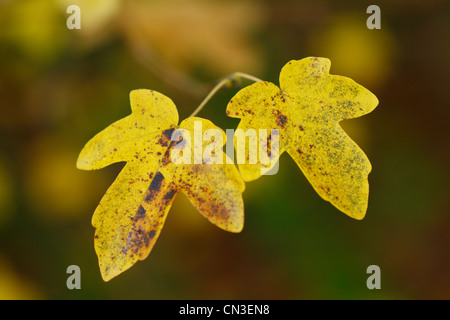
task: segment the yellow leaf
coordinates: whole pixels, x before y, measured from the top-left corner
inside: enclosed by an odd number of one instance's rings
[[[259,82],[243,89],[234,96],[227,107],[227,114],[232,117],[242,118],[238,128],[245,131],[249,129],[279,129],[279,156],[286,151],[295,161],[320,196],[348,215],[356,219],[362,219],[366,213],[368,201],[368,175],[371,170],[371,165],[365,154],[348,136],[339,125],[339,121],[359,117],[372,111],[378,104],[377,98],[369,91],[349,78],[329,74],[330,62],[327,58],[311,57],[296,61],[291,61],[284,66],[280,75],[280,88],[270,82]],[[271,169],[260,163],[252,164],[248,161],[254,151],[247,151],[246,162],[238,166],[245,181],[255,180],[261,176],[261,169]]]
[[[116,162],[123,161],[127,163],[102,199],[93,216],[92,223],[96,229],[95,238],[95,246],[103,279],[107,281],[126,270],[139,260],[143,260],[148,256],[160,233],[176,193],[181,192],[185,193],[193,205],[211,222],[222,229],[232,232],[241,232],[244,223],[242,193],[245,187],[236,166],[227,164],[226,157],[222,150],[226,138],[224,132],[207,120],[193,117],[185,120],[178,126],[178,114],[175,104],[167,97],[151,90],[133,90],[130,95],[132,114],[114,123],[99,133],[87,143],[81,152],[77,162],[77,168],[88,170],[99,169]],[[171,141],[172,133],[178,128],[183,129],[194,135],[203,135],[206,130],[211,129],[221,130],[222,140],[217,156],[222,158],[222,163],[205,164],[204,160],[197,164],[177,164],[172,161],[172,152],[180,141]],[[212,143],[202,138],[202,144],[194,145],[193,156],[196,148],[203,148]]]

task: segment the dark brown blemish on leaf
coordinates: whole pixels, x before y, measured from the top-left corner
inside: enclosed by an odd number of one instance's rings
[[[163,139],[163,137],[160,137],[157,143],[158,144],[164,147],[167,147],[168,145],[167,140]]]
[[[165,153],[162,159],[161,158],[161,162],[162,166],[166,166],[170,163],[170,159],[171,149],[170,147]]]
[[[183,147],[184,147],[185,142],[186,143],[183,137],[184,136],[179,136],[178,141],[174,141],[172,139],[171,142],[169,146],[169,148],[173,148],[173,147],[178,145],[179,144],[184,143],[180,146]]]
[[[156,234],[156,230],[152,230],[150,231],[148,236],[150,240],[154,238]]]
[[[272,156],[272,144],[271,146],[272,138],[272,133],[270,132],[267,137],[266,146],[267,152],[267,156],[271,158]]]
[[[171,164],[171,153],[174,147],[180,144],[182,149],[186,143],[186,142],[181,135],[178,140],[179,141],[171,141],[169,146],[164,155],[161,161],[162,166],[167,166],[170,162]],[[161,155],[160,153],[157,155]]]
[[[169,141],[171,141],[172,133],[173,133],[175,129],[173,128],[165,130],[164,130],[161,135],[161,136],[158,141],[157,144],[162,145],[160,146],[166,147],[169,145]]]
[[[153,199],[155,195],[158,191],[160,191],[161,186],[164,179],[164,176],[159,172],[157,172],[151,183],[149,187],[146,191],[146,194],[144,200],[145,202],[150,203]]]
[[[144,199],[144,200],[146,203],[150,203],[152,200],[154,196],[154,194],[148,190],[146,191],[146,195]]]
[[[159,190],[164,179],[164,176],[159,172],[157,172],[150,185],[149,190]]]
[[[124,251],[125,255],[129,248],[130,249],[131,249],[134,254],[137,254],[144,246],[148,247],[150,243],[150,240],[149,235],[144,233],[141,228],[139,228],[133,227],[127,238],[127,243],[129,247],[128,247],[126,252],[125,253]]]
[[[148,247],[151,239],[150,239],[149,235],[144,235],[143,233],[142,237],[146,247]]]
[[[214,220],[218,220],[225,221],[229,220],[230,216],[230,212],[228,208],[222,204],[215,201],[210,201],[202,203],[203,211],[208,217],[209,218],[214,218]]]
[[[280,115],[277,119],[277,125],[281,127],[282,128],[284,128],[287,122],[287,117],[284,115]]]
[[[203,198],[199,197],[197,197],[197,201],[200,203],[204,203],[205,201]]]
[[[168,191],[163,198],[165,200],[171,200],[174,196],[176,194],[176,190],[174,189],[172,189]]]
[[[171,140],[172,134],[173,133],[175,129],[173,128],[169,129],[168,129],[164,131],[163,130],[163,135],[169,140]]]
[[[286,125],[288,119],[287,116],[283,115],[279,110],[273,110],[272,113],[277,119],[277,124],[280,128],[284,128]]]
[[[136,221],[145,217],[146,213],[146,211],[142,206],[142,204],[137,211],[136,215],[134,219],[134,221]]]

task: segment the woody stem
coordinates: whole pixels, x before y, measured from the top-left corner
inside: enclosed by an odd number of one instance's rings
[[[221,80],[209,93],[200,104],[193,112],[189,117],[193,117],[197,115],[203,108],[207,103],[222,87],[226,86],[230,87],[235,83],[239,83],[241,79],[247,79],[256,82],[264,81],[263,80],[248,74],[240,72],[236,72]]]

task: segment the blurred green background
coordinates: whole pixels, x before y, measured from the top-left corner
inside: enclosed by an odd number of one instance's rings
[[[385,1],[376,3],[381,7],[381,30],[366,29],[367,9],[371,1],[251,1],[3,0],[0,7],[0,299],[450,299],[449,117],[450,113],[450,6],[448,1]],[[219,79],[235,71],[242,71],[278,84],[278,73],[287,61],[309,56],[329,57],[332,62],[331,73],[350,77],[376,94],[381,103],[374,112],[358,119],[343,122],[342,126],[369,156],[373,166],[369,179],[371,190],[367,215],[361,222],[351,219],[320,198],[288,155],[282,156],[279,173],[247,184],[244,196],[247,220],[241,234],[229,234],[215,227],[195,211],[183,194],[177,196],[160,237],[149,257],[108,283],[102,282],[93,245],[94,230],[90,221],[97,204],[124,164],[116,164],[98,171],[79,171],[75,166],[78,153],[91,137],[111,123],[130,113],[129,91],[138,88],[154,89],[172,98],[178,107],[181,119],[189,115]],[[240,88],[221,90],[200,114],[224,129],[237,127],[237,120],[225,117],[225,105]],[[81,30],[66,29],[67,6],[75,3],[81,7]],[[66,268],[73,263],[81,268],[81,290],[68,290]],[[368,290],[366,268],[373,264],[381,267],[381,290]]]

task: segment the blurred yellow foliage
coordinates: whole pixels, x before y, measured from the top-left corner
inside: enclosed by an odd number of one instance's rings
[[[127,36],[132,43],[139,43],[146,42],[165,59],[179,68],[189,71],[202,64],[207,68],[220,74],[242,71],[254,73],[259,73],[262,67],[262,58],[256,46],[251,43],[251,33],[258,29],[262,22],[262,11],[258,2],[247,2],[229,1],[225,2],[197,0],[191,1],[177,0],[172,1],[130,2],[124,14],[125,29]]]
[[[80,7],[81,13],[81,33],[94,34],[98,32],[103,27],[114,17],[119,13],[122,1],[123,0],[56,0],[62,12],[66,13],[67,6],[76,5]],[[68,17],[69,13],[65,16]]]
[[[66,30],[63,16],[53,0],[23,0],[19,1],[14,1],[4,4],[0,13],[0,39],[8,43],[18,50],[30,60],[41,63],[53,60],[60,52],[68,39],[65,35]]]
[[[66,146],[56,138],[38,137],[29,151],[30,156],[26,169],[26,192],[29,199],[29,203],[33,206],[35,212],[51,220],[56,219],[69,219],[81,215],[89,213],[89,205],[95,202],[98,188],[102,188],[102,176],[95,179],[79,172],[75,167],[75,161],[78,151]]]
[[[330,58],[333,62],[333,70],[337,73],[345,74],[366,85],[378,85],[384,81],[392,69],[395,50],[395,45],[393,37],[384,23],[381,30],[369,30],[366,26],[366,22],[360,14],[345,14],[337,17],[325,28],[317,34],[311,37],[310,49],[313,53]]]
[[[38,289],[28,280],[22,275],[16,272],[6,258],[0,255],[0,300],[28,300],[43,299]]]

